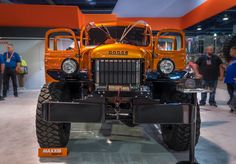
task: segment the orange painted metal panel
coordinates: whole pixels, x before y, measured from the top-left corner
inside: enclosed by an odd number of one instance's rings
[[[110,22],[117,21],[117,16],[114,14],[86,14],[82,15],[84,16],[83,20],[83,24],[81,25],[85,25],[90,22],[97,22],[95,23],[100,22]]]
[[[182,70],[186,68],[186,55],[185,34],[182,30],[172,29],[162,29],[164,30],[160,30],[155,39],[155,51],[158,56],[155,60],[154,58],[154,65],[157,65],[160,60],[167,57],[174,61],[177,70]],[[158,49],[157,43],[158,45],[158,40],[163,37],[162,34],[167,32],[171,32],[179,34],[181,37],[181,49],[179,50],[170,50],[172,51],[166,50],[162,50]],[[168,36],[171,37],[171,35]]]
[[[45,36],[45,70],[56,69],[61,69],[61,64],[65,58],[70,58],[76,60],[79,64],[79,59],[77,56],[79,53],[79,48],[77,40],[78,36],[76,36],[74,32],[70,29],[64,28],[58,28],[56,29],[52,29],[48,31],[47,32]],[[68,50],[60,50],[56,49],[55,42],[56,44],[55,39],[59,37],[60,38],[72,38],[74,41],[74,48],[72,48]],[[52,78],[46,73],[45,74],[46,81],[47,83],[52,82],[56,81]],[[54,34],[54,46],[50,46],[50,35],[51,35]],[[67,35],[65,36],[61,36],[60,33],[61,32],[67,33]],[[54,49],[50,49],[50,47],[54,47]]]
[[[151,26],[152,30],[158,30],[170,28],[177,29],[181,29],[181,19],[179,18],[118,18],[118,21],[127,21],[134,22],[139,20],[143,20],[145,21]]]
[[[79,26],[79,20],[78,18],[80,13],[78,7],[71,6],[67,6],[45,5],[22,5],[4,4],[0,4],[0,26],[8,26],[39,27],[61,27],[78,28]]]
[[[224,11],[235,6],[236,6],[236,0],[206,0],[206,2],[205,2],[199,6],[188,13],[184,16],[180,18],[181,20],[182,29],[184,29],[193,25],[206,19]]]

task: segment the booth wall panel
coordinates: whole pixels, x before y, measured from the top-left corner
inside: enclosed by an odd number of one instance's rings
[[[45,83],[44,68],[44,40],[5,40],[1,42],[3,43],[10,43],[14,44],[15,50],[18,53],[27,61],[28,65],[29,72],[26,76],[25,74],[25,88],[28,89],[40,89],[43,84]],[[0,54],[1,54],[6,51],[6,45],[4,44],[0,44]],[[10,85],[12,85],[11,83],[10,81]]]

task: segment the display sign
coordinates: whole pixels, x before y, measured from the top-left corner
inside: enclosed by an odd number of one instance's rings
[[[38,157],[64,157],[68,156],[68,149],[66,148],[39,148],[38,151]]]

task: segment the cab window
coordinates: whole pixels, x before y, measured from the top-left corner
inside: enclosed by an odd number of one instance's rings
[[[176,32],[162,32],[157,39],[157,44],[158,50],[163,51],[179,51],[183,49],[183,39],[181,34]]]
[[[74,38],[69,33],[65,32],[55,32],[50,35],[49,34],[48,50],[54,51],[56,50],[61,51],[70,50],[74,50],[76,45],[75,42]],[[79,42],[78,39],[79,38],[76,38],[76,42]]]
[[[150,37],[151,35],[149,31],[146,31],[146,28],[134,27],[125,37],[122,41],[122,43],[138,46],[148,46],[150,43]],[[86,39],[86,35],[84,32],[83,37],[83,44],[86,46],[95,46],[99,45],[104,44],[107,39],[107,35],[104,32],[97,28],[92,28],[88,31],[87,35],[88,39]],[[127,27],[125,26],[105,26],[106,29],[114,40],[117,41],[119,41],[124,31]]]
[[[57,50],[69,50],[74,48],[75,44],[74,45],[74,40],[73,39],[65,38],[57,38],[56,44]]]

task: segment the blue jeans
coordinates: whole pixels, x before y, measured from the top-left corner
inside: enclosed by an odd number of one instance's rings
[[[0,98],[2,95],[2,83],[3,75],[0,71]]]
[[[216,103],[215,100],[215,96],[217,84],[218,81],[216,80],[203,80],[203,84],[205,87],[209,87],[214,90],[211,92],[210,93],[209,103],[211,104]],[[201,99],[200,103],[203,104],[207,103],[206,102],[207,97],[207,93],[201,93]]]
[[[231,110],[236,111],[236,90],[234,90],[233,96],[231,100],[229,105],[231,109]]]

